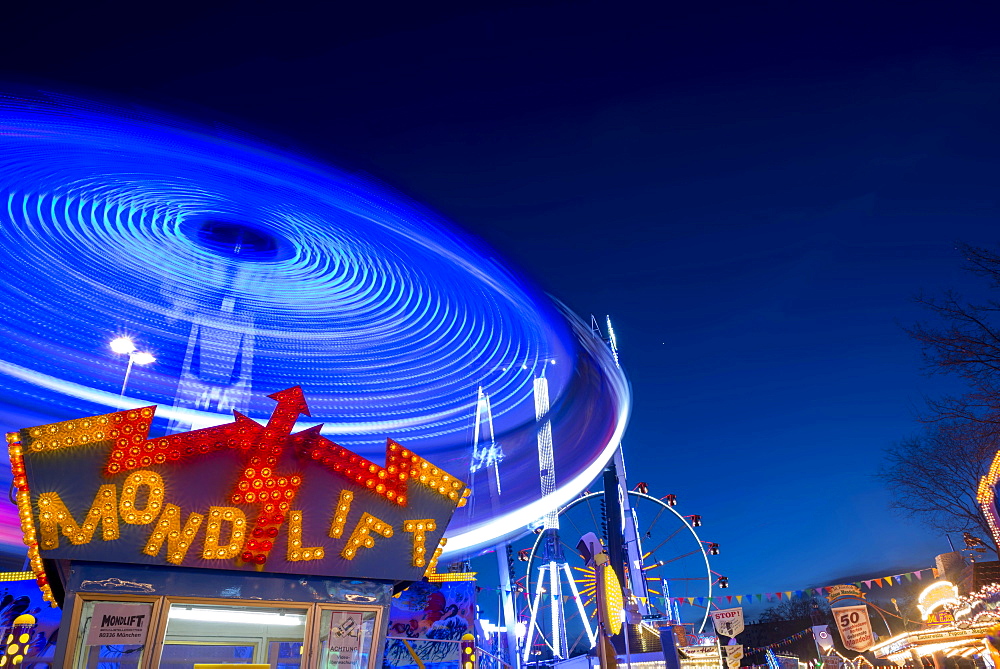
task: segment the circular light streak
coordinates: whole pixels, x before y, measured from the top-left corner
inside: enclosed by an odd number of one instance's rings
[[[161,433],[230,422],[233,409],[265,421],[273,405],[265,395],[292,385],[303,385],[313,417],[298,430],[323,422],[325,435],[362,454],[380,457],[389,436],[472,482],[480,501],[458,514],[449,529],[450,551],[473,551],[569,500],[594,478],[619,441],[630,405],[627,386],[605,346],[577,319],[495,259],[493,253],[431,213],[372,181],[252,142],[157,117],[109,111],[75,102],[44,103],[9,99],[0,104],[0,308],[0,414],[6,430],[155,403]],[[540,497],[532,380],[543,374],[548,378],[557,478],[554,492]],[[499,452],[500,492],[491,497],[483,470],[469,474],[479,387],[489,396]],[[129,354],[136,364],[122,397],[120,354]],[[0,540],[17,543],[12,530]]]

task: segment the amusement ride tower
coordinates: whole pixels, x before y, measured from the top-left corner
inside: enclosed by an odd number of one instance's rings
[[[623,448],[619,442],[597,482],[600,491],[587,492],[566,504],[549,511],[542,519],[531,549],[520,550],[519,557],[528,563],[527,586],[530,596],[528,629],[521,659],[536,664],[549,662],[548,653],[557,661],[594,647],[597,635],[590,621],[597,585],[594,571],[570,565],[578,537],[560,536],[560,523],[579,532],[602,525],[608,557],[623,590],[627,624],[632,626],[630,636],[655,634],[651,625],[643,632],[635,628],[645,621],[656,620],[678,623],[682,619],[671,595],[670,580],[683,582],[685,592],[697,591],[699,597],[710,596],[713,576],[707,557],[706,547],[716,554],[718,544],[702,541],[693,528],[700,525],[700,516],[682,516],[672,508],[677,502],[672,494],[660,499],[648,495],[643,483],[632,491],[627,484]],[[544,373],[534,379],[537,442],[542,498],[555,489],[554,453],[547,380]],[[595,320],[591,321],[592,334],[607,346],[617,367],[619,363],[616,337],[609,319],[606,338]],[[627,636],[614,646],[627,653]],[[654,571],[669,564],[669,575]],[[567,600],[574,599],[579,616]]]
[[[606,471],[605,483],[606,489],[605,500],[608,513],[614,508],[621,511],[620,536],[610,536],[610,529],[614,524],[609,522],[609,542],[621,541],[625,560],[628,566],[627,574],[620,573],[620,565],[617,569],[620,582],[627,585],[640,614],[644,616],[649,613],[649,596],[648,587],[643,568],[643,551],[638,530],[638,521],[629,499],[623,450],[621,441],[615,450],[613,460]],[[616,366],[620,367],[620,363],[615,334],[609,317],[607,317],[607,343],[612,353]],[[663,582],[663,597],[669,602],[668,584]],[[617,504],[611,504],[611,499],[617,500]],[[613,552],[617,552],[613,546],[608,548]]]
[[[490,495],[491,511],[495,512],[500,505],[501,485],[499,466],[504,457],[501,445],[496,442],[493,421],[492,407],[489,396],[480,385],[478,389],[475,415],[472,459],[470,465],[469,486],[474,489],[482,477],[486,478]],[[509,564],[511,550],[509,542],[504,541],[494,547],[497,563],[501,596],[501,609],[503,626],[506,630],[507,657],[511,665],[518,667],[518,660],[516,627],[517,619],[515,615],[513,581]],[[475,495],[468,509],[471,517],[475,509]]]
[[[590,627],[575,580],[572,575],[560,542],[558,509],[554,508],[544,516],[540,539],[541,549],[541,564],[530,608],[530,616],[522,661],[528,662],[536,633],[540,632],[538,614],[543,596],[548,599],[550,618],[547,625],[551,633],[546,637],[554,660],[569,658],[563,601],[563,577],[568,585],[585,626],[592,645],[596,638]],[[548,414],[550,407],[547,378],[543,367],[542,374],[534,379],[534,393],[536,421],[540,423],[537,428],[537,439],[542,498],[555,491],[555,478],[552,427]]]
[[[492,407],[489,396],[480,385],[477,392],[473,442],[473,451],[470,467],[469,482],[474,485],[482,475],[487,479],[490,492],[491,505],[495,508],[498,504],[501,491],[501,486],[499,470],[499,463],[503,460],[504,456],[501,446],[496,442],[493,423]],[[469,516],[473,515],[474,501],[470,506]],[[488,442],[485,436],[488,431]]]

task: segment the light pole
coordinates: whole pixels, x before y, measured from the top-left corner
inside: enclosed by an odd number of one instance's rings
[[[891,598],[891,602],[894,606],[899,616],[903,622],[905,633],[907,637],[907,643],[911,643],[910,651],[915,667],[922,667],[922,661],[920,656],[916,649],[912,644],[910,640],[910,629],[908,617],[901,613],[899,605],[896,598]]]
[[[151,354],[147,352],[139,352],[131,339],[127,337],[120,337],[113,339],[110,343],[110,347],[115,354],[128,354],[128,361],[124,378],[120,393],[120,399],[123,397],[132,368],[133,364],[146,365],[155,362],[156,358]]]

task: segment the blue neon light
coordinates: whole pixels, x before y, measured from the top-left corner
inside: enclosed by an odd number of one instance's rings
[[[365,455],[382,453],[386,437],[393,437],[458,475],[469,472],[478,387],[489,393],[498,441],[502,443],[502,499],[491,501],[485,484],[473,481],[478,499],[472,511],[458,514],[448,533],[457,550],[470,550],[569,499],[589,483],[620,437],[628,410],[628,389],[608,352],[583,325],[493,258],[493,254],[431,213],[371,181],[262,146],[163,119],[91,109],[80,103],[7,101],[0,106],[0,424],[8,430],[127,407],[158,403],[159,430],[172,432],[229,421],[233,409],[264,420],[272,408],[265,395],[299,383],[308,395],[313,419],[330,438]],[[556,452],[557,492],[540,501],[532,380],[544,371],[549,381]],[[119,396],[127,359],[110,351],[108,341],[125,334],[158,359],[149,367],[133,367],[124,398]],[[0,539],[9,546],[18,542],[14,510],[5,509]]]

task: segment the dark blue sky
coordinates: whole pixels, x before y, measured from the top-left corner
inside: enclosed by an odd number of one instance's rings
[[[685,512],[704,515],[704,536],[724,545],[716,565],[739,593],[800,589],[862,571],[891,574],[927,566],[948,546],[945,538],[888,515],[886,493],[873,475],[885,446],[916,431],[922,397],[949,388],[947,380],[922,376],[919,350],[900,327],[923,317],[911,300],[916,293],[975,286],[962,272],[955,242],[996,245],[1000,57],[995,10],[987,3],[665,3],[507,2],[500,6],[400,4],[284,9],[281,4],[216,3],[209,8],[79,5],[64,10],[23,7],[7,19],[15,27],[0,47],[0,80],[140,103],[231,126],[376,176],[480,236],[580,314],[613,315],[636,404],[626,441],[634,481],[645,479],[656,494],[677,493]]]

